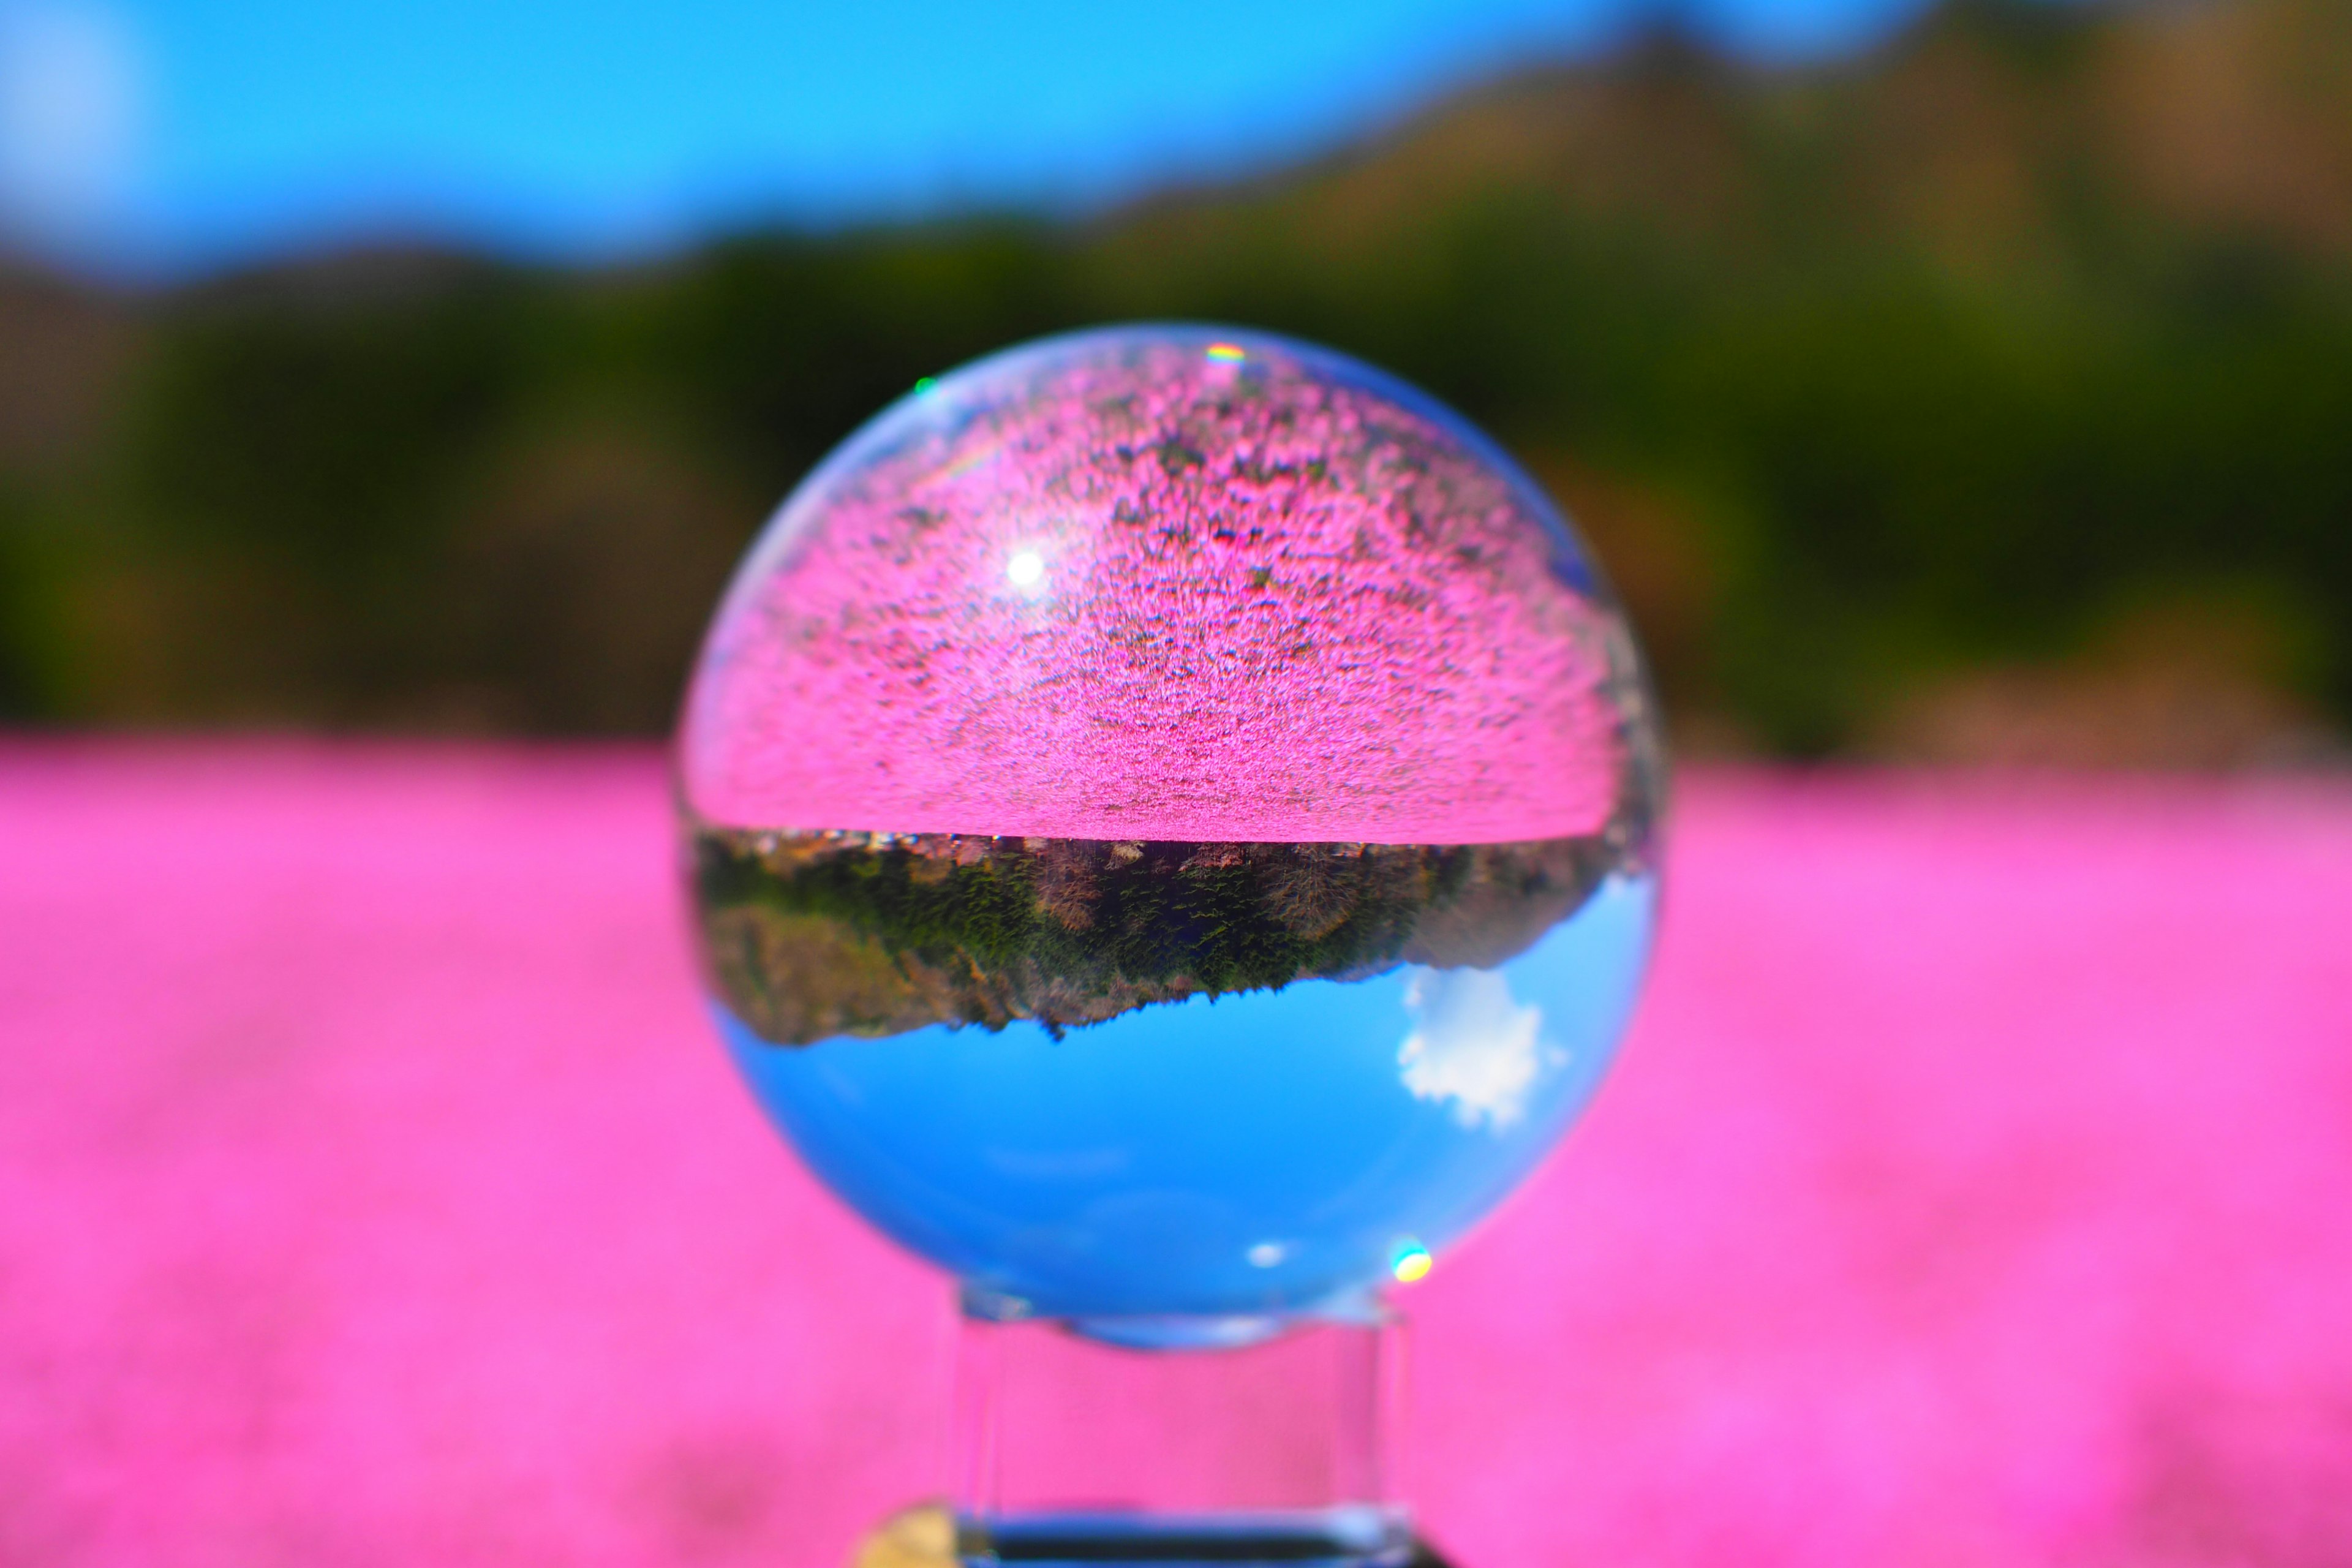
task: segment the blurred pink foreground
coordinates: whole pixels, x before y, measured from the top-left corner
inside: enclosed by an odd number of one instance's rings
[[[802,1176],[738,1089],[698,1015],[678,930],[661,766],[649,753],[16,744],[0,755],[0,1563],[83,1564],[839,1563],[863,1526],[935,1485],[949,1335],[942,1284],[866,1234]],[[1546,1173],[1409,1298],[1418,1323],[1418,1492],[1433,1533],[1469,1568],[1598,1564],[2321,1563],[2352,1560],[2352,793],[2338,788],[1699,777],[1680,798],[1664,946],[1652,994],[1615,1080]]]

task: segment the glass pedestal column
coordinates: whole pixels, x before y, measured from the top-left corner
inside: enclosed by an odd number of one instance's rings
[[[1392,1313],[1369,1310],[1361,1319],[1168,1318],[1059,1321],[1003,1315],[1000,1304],[966,1296],[959,1344],[955,1435],[957,1551],[965,1564],[1265,1563],[1402,1568],[1414,1550],[1400,1485],[1404,1394],[1404,1326]]]

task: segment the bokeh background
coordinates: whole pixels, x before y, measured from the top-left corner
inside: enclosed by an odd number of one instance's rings
[[[460,5],[452,0],[0,0],[0,1564],[843,1564],[868,1524],[941,1484],[948,1291],[832,1205],[758,1120],[701,1018],[682,931],[660,746],[695,640],[737,552],[817,456],[917,378],[1031,334],[1123,317],[1209,317],[1322,339],[1418,380],[1492,429],[1561,496],[1617,579],[1654,655],[1680,753],[1666,917],[1649,999],[1597,1107],[1531,1186],[1415,1290],[1422,1518],[1466,1568],[1610,1563],[2331,1568],[2352,1552],[2352,49],[2344,0],[1204,0],[1199,5]]]
[[[795,7],[476,15],[467,7],[191,5],[5,11],[5,196],[15,250],[0,287],[0,713],[42,724],[293,726],[471,733],[659,733],[714,591],[755,527],[814,457],[914,380],[1012,340],[1111,318],[1228,319],[1325,340],[1416,379],[1496,431],[1552,485],[1598,544],[1646,632],[1687,752],[2238,766],[2335,758],[2352,699],[2352,17],[2330,0],[2097,7],[2007,0],[1733,0],[1685,10],[1495,0],[1472,6],[1208,5],[1179,17],[1083,6],[897,6],[856,18]]]

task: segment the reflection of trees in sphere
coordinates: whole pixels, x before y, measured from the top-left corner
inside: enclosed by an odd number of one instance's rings
[[[1411,1273],[1520,1181],[1584,1102],[1613,1049],[1638,985],[1655,905],[1651,835],[1659,784],[1654,721],[1626,625],[1556,512],[1510,461],[1456,416],[1378,373],[1327,352],[1263,336],[1150,326],[1053,339],[970,365],[898,403],[844,445],[793,494],[740,569],[707,640],[681,726],[682,793],[715,1014],[761,1102],[823,1178],[878,1226],[1006,1306],[1073,1318],[1260,1314],[1341,1306],[1394,1270]]]

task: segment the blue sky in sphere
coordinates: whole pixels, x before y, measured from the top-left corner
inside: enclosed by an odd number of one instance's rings
[[[1642,0],[1204,0],[1199,4],[757,4],[509,5],[418,0],[0,0],[0,226],[16,246],[89,266],[171,271],[278,249],[387,234],[465,239],[531,254],[591,255],[651,250],[745,220],[831,224],[981,206],[1084,206],[1167,181],[1244,172],[1340,142],[1461,83],[1517,65],[1596,48],[1660,6]],[[1921,0],[1682,0],[1673,13],[1740,51],[1774,57],[1831,53],[1866,42],[1916,12]]]

